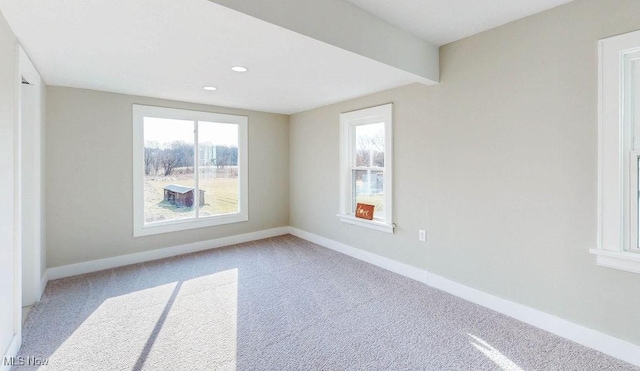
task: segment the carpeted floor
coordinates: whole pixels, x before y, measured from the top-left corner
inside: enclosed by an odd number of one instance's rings
[[[41,302],[34,306],[24,326],[24,344],[19,354],[24,362],[49,362],[44,370],[261,370],[634,370],[630,365],[427,286],[297,238],[289,235],[49,282]],[[18,370],[37,367],[13,367]]]

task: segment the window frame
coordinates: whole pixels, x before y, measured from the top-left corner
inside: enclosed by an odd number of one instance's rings
[[[629,67],[631,62],[640,63],[640,30],[629,33],[599,40],[599,75],[598,80],[599,96],[598,119],[598,221],[597,248],[589,251],[597,256],[597,265],[636,273],[640,273],[640,250],[638,246],[638,161],[640,148],[635,148],[635,141],[640,143],[640,121],[636,125],[634,134],[633,112],[631,92],[631,71]]]
[[[199,111],[135,104],[132,106],[133,120],[133,233],[134,237],[146,236],[151,235],[248,221],[248,117],[245,116]],[[149,223],[145,223],[144,214],[144,117],[194,121],[194,165],[197,165],[198,157],[197,125],[198,121],[234,124],[238,125],[238,148],[239,212],[227,214],[194,218]],[[196,199],[195,203],[200,193],[194,192]],[[195,189],[199,189],[196,175],[196,185]],[[198,167],[194,166],[194,177]]]
[[[393,126],[392,118],[393,114],[393,103],[348,112],[340,114],[340,207],[338,215],[340,222],[361,226],[388,233],[393,233],[395,226],[393,222]],[[371,220],[356,218],[353,208],[354,187],[353,172],[356,167],[354,162],[355,150],[355,128],[358,126],[377,123],[384,123],[385,136],[384,167],[380,168],[376,167],[376,171],[382,170],[384,175],[383,185],[384,189],[384,217]]]

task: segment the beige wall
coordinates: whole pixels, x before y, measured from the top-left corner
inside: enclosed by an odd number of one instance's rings
[[[290,220],[292,226],[439,274],[452,280],[543,311],[640,345],[640,284],[639,275],[595,266],[595,258],[587,250],[596,246],[597,196],[597,40],[608,36],[640,29],[640,0],[578,0],[564,6],[464,39],[441,48],[441,85],[430,87],[412,85],[294,115],[290,119]],[[390,102],[394,102],[394,220],[399,225],[394,236],[342,223],[336,218],[339,202],[338,177],[339,113]],[[418,228],[428,229],[428,245],[417,242]]]
[[[146,98],[71,88],[49,87],[47,91],[46,164],[47,264],[51,267],[128,254],[288,225],[288,116]],[[245,115],[249,117],[249,221],[241,223],[133,238],[132,155],[132,107],[133,103]]]

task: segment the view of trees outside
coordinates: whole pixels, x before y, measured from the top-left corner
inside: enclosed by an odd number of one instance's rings
[[[352,169],[352,175],[355,182],[355,195],[353,209],[357,203],[364,203],[374,205],[374,216],[384,217],[384,174],[383,170],[385,162],[384,154],[385,146],[384,123],[376,123],[378,124],[359,125],[355,127],[355,163]]]
[[[200,210],[200,216],[208,216],[239,212],[238,151],[238,125],[206,122],[199,122],[198,126],[199,152],[199,179],[200,189],[205,190],[205,203]]]
[[[238,164],[238,125],[206,122],[198,122],[198,164],[195,164],[195,123],[190,121],[144,117],[144,168],[145,174],[144,189],[145,223],[196,217],[194,200],[196,181],[196,170],[199,176],[199,189],[204,191],[204,205],[200,201],[199,217],[217,215],[238,212],[239,203]],[[165,186],[180,186],[180,194],[170,195],[169,199],[165,199]]]

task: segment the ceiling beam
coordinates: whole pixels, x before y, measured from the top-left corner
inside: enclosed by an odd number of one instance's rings
[[[349,51],[410,73],[419,77],[420,82],[431,85],[439,83],[439,48],[405,31],[400,29],[344,0],[303,1],[297,0],[209,0],[215,3],[312,38]]]

